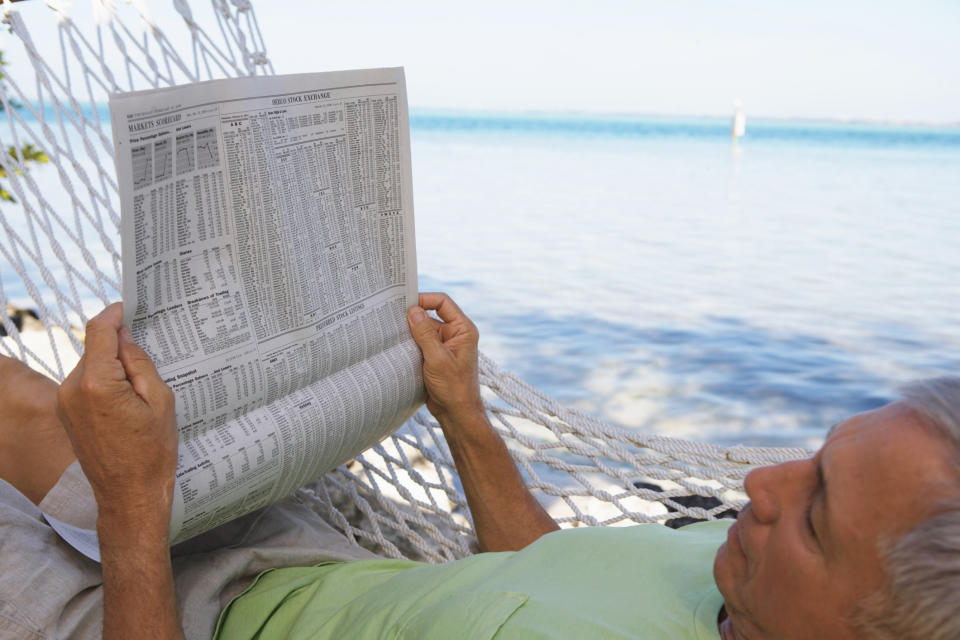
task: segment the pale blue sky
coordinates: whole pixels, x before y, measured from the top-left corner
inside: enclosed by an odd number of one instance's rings
[[[729,114],[734,98],[742,99],[749,114],[782,117],[853,118],[960,122],[960,2],[923,0],[897,3],[806,0],[799,2],[740,1],[723,3],[700,1],[644,2],[622,0],[588,3],[499,0],[475,3],[431,1],[401,3],[371,0],[347,3],[309,3],[289,17],[280,10],[260,11],[264,32],[279,70],[300,71],[324,68],[405,64],[412,105],[472,108],[547,109],[683,114]],[[349,25],[364,25],[359,35]]]
[[[733,99],[741,99],[749,116],[960,122],[960,3],[955,0],[915,0],[909,3],[807,0],[791,3],[748,0],[723,3],[687,0],[657,2],[618,0],[577,4],[537,0],[494,0],[487,2],[352,0],[348,2],[254,2],[270,55],[278,72],[301,72],[377,66],[406,66],[410,104],[415,107],[729,115]],[[158,22],[167,24],[168,4],[152,1]],[[75,0],[74,13],[88,11],[86,0]],[[29,11],[47,12],[41,0],[33,0]]]

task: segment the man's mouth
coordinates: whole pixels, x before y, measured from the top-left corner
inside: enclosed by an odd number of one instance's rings
[[[743,520],[750,509],[748,504],[738,516],[737,520],[728,530],[727,540],[729,549],[735,549],[737,554],[744,558],[746,563],[747,555],[743,543],[742,529],[743,525]]]

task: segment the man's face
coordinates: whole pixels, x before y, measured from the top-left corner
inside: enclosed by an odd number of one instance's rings
[[[846,621],[857,602],[883,584],[880,542],[895,540],[929,515],[937,502],[960,495],[960,486],[948,447],[914,412],[901,402],[853,417],[835,428],[815,458],[754,470],[744,482],[751,503],[742,512],[717,554],[713,571],[729,617],[720,627],[725,639],[752,640],[762,638],[783,640],[855,638]]]

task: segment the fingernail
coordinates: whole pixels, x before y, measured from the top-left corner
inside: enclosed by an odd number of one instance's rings
[[[133,337],[130,331],[126,326],[122,326],[119,331],[119,336],[122,341],[129,343],[133,343],[134,341]]]
[[[408,315],[412,324],[416,324],[426,319],[426,315],[424,311],[419,307],[411,307],[408,311]]]

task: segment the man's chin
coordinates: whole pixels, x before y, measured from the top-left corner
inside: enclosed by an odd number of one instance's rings
[[[730,559],[730,550],[726,541],[718,549],[714,560],[713,572],[715,583],[725,602],[719,618],[719,628],[722,640],[741,640],[734,630],[734,625],[730,615],[730,607],[728,603],[731,598],[734,579],[731,572]]]
[[[718,629],[722,640],[740,640],[739,636],[735,633],[733,622],[728,616],[719,625]]]

